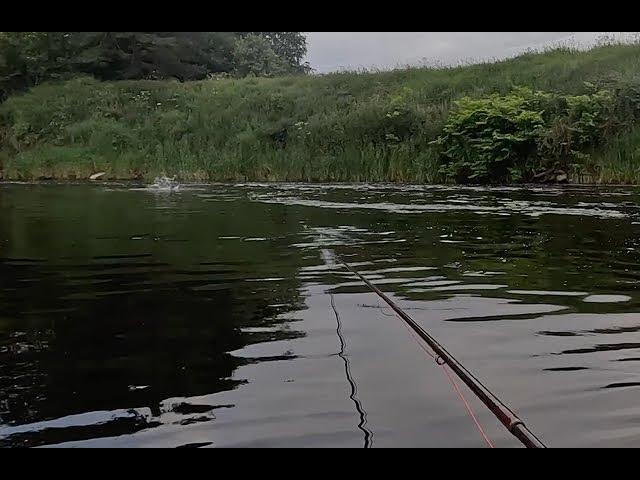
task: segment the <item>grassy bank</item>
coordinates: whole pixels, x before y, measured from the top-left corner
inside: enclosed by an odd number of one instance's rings
[[[12,97],[0,106],[0,168],[5,179],[82,178],[103,170],[110,179],[150,178],[164,173],[188,181],[352,181],[439,182],[447,180],[442,172],[442,147],[433,143],[442,133],[457,100],[465,96],[480,98],[493,94],[507,95],[517,86],[568,95],[589,94],[589,85],[604,81],[633,82],[640,76],[640,45],[608,45],[584,52],[566,49],[527,54],[506,61],[444,69],[413,69],[373,73],[343,73],[319,76],[233,80],[227,79],[187,83],[146,81],[102,83],[86,78],[36,87],[26,94]],[[640,182],[640,129],[630,117],[623,128],[612,132],[589,151],[589,161],[575,168],[599,182],[632,183]]]

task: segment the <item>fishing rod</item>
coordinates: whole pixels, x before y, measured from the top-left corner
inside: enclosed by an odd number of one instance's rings
[[[508,430],[514,436],[528,448],[546,448],[542,441],[532,432],[528,428],[520,418],[454,357],[434,338],[430,335],[414,320],[399,307],[380,290],[356,270],[340,259],[337,259],[347,270],[355,275],[390,306],[398,316],[410,326],[421,339],[425,341],[436,354],[436,361],[442,365],[447,364],[456,374],[488,408]]]

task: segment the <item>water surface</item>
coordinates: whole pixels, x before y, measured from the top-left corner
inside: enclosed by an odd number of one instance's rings
[[[638,446],[640,442],[640,297],[636,292],[639,280],[640,208],[638,190],[621,188],[469,188],[348,185],[191,185],[170,192],[129,185],[73,185],[1,184],[0,189],[0,446],[163,447],[483,447],[484,442],[443,374],[389,309],[334,261],[339,254],[379,286],[507,402],[549,446]],[[517,448],[518,444],[467,391],[481,422],[496,446]]]

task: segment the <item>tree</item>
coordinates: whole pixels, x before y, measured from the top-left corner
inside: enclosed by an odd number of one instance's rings
[[[210,46],[208,39],[197,34],[180,32],[84,32],[74,35],[76,46],[71,58],[74,70],[92,75],[105,80],[136,79],[157,79],[176,78],[182,81],[201,79],[205,77],[211,65],[212,61],[207,50]]]
[[[303,60],[307,53],[307,48],[306,37],[300,32],[261,32],[262,36],[268,40],[277,56],[287,62],[294,71],[303,71],[305,67]]]
[[[241,75],[275,75],[289,73],[305,73],[309,71],[308,65],[302,63],[306,52],[306,38],[301,32],[0,32],[0,100],[12,91],[27,88],[48,80],[65,78],[81,74],[91,75],[102,80],[147,79],[166,79],[173,78],[184,81],[201,79],[212,73],[235,73]]]
[[[245,38],[249,36],[259,36],[267,40],[275,54],[287,64],[291,73],[307,73],[311,70],[308,63],[302,63],[307,53],[307,45],[306,36],[300,32],[236,32],[241,38]]]
[[[243,77],[251,75],[256,76],[270,76],[289,73],[290,69],[286,61],[279,57],[274,51],[269,41],[264,37],[252,34],[239,38],[236,42],[234,52],[235,73]]]
[[[53,45],[53,41],[56,36],[51,38],[45,32],[0,32],[0,100],[4,99],[10,92],[33,84],[46,75],[51,65],[51,60],[55,55],[49,52],[49,44]]]

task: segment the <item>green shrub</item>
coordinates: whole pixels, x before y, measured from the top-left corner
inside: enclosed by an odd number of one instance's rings
[[[476,99],[465,97],[457,101],[443,130],[442,134],[434,143],[442,148],[443,173],[459,182],[504,182],[511,176],[518,178],[522,176],[522,172],[528,170],[532,157],[536,150],[536,143],[544,126],[543,114],[535,108],[539,96],[529,89],[521,88],[506,96],[492,95],[486,98]]]
[[[456,102],[439,138],[432,143],[439,147],[443,174],[459,182],[496,183],[528,181],[567,177],[570,172],[583,170],[589,167],[590,153],[640,117],[638,106],[640,90],[636,85],[628,85],[623,89],[617,89],[615,94],[609,90],[598,90],[582,95],[564,95],[534,91],[527,87],[514,88],[511,93],[501,96],[496,94],[477,99],[465,97]],[[587,84],[588,89],[596,89],[593,85]]]

